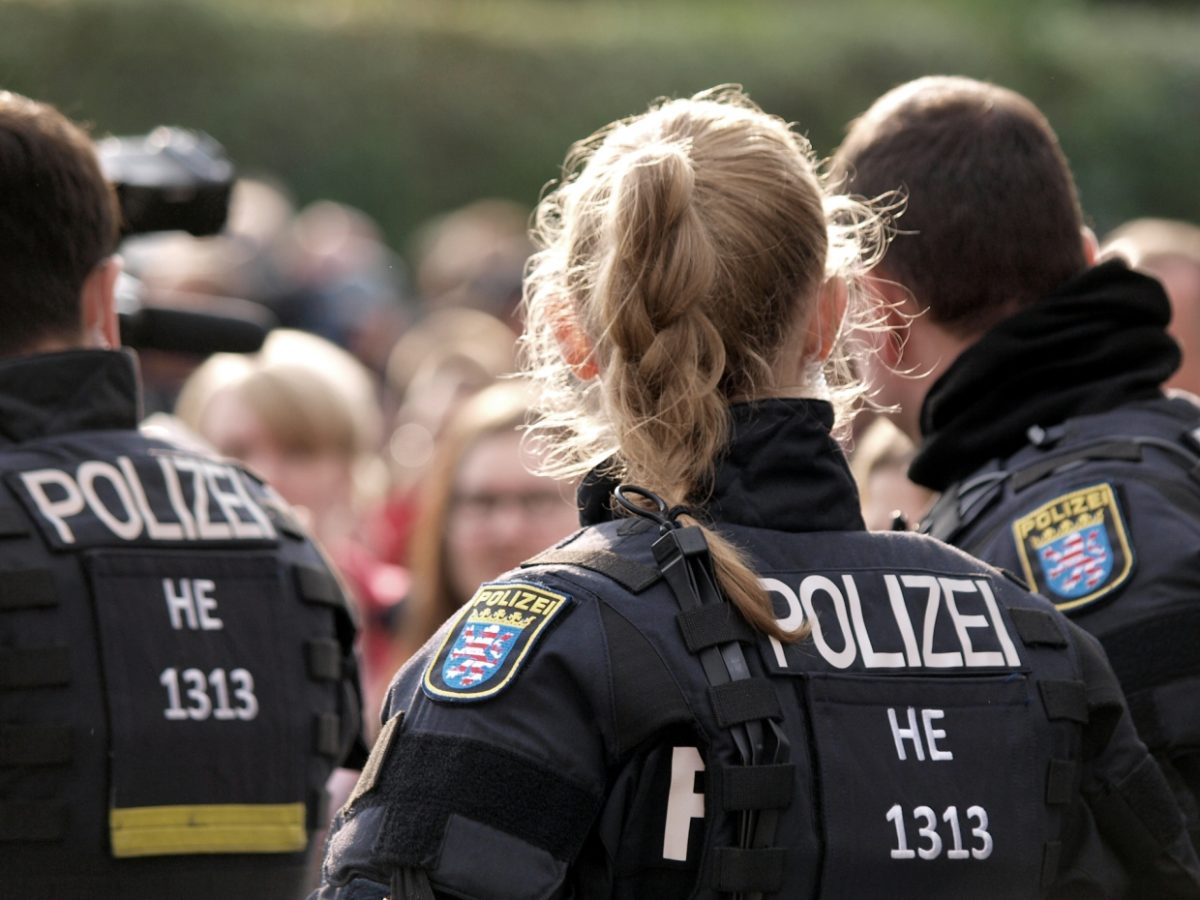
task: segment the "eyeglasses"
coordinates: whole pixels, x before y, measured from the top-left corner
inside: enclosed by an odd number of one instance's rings
[[[567,502],[557,488],[549,488],[544,490],[512,492],[483,492],[459,494],[454,496],[452,504],[455,515],[468,521],[483,521],[494,517],[502,511],[513,511],[524,517],[535,518],[552,512],[561,507]]]

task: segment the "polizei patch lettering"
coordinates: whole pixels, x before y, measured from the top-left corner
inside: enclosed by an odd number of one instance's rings
[[[1120,586],[1128,579],[1133,567],[1133,554],[1116,495],[1111,485],[1102,483],[1061,495],[1013,522],[1013,536],[1026,578],[1035,590],[1051,599],[1062,610],[1071,610],[1096,601]]]
[[[422,688],[431,698],[454,701],[476,701],[495,696],[512,682],[521,666],[531,653],[536,642],[553,621],[561,617],[574,602],[571,597],[526,582],[487,583],[480,587],[449,630],[424,675]]]

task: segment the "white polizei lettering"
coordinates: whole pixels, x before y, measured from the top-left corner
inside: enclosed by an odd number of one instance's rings
[[[196,540],[198,535],[194,519],[186,504],[183,493],[178,471],[175,467],[173,460],[165,456],[158,456],[158,462],[163,474],[168,497],[171,504],[179,520],[185,536],[189,540]]]
[[[857,650],[849,621],[845,600],[835,583],[827,577],[820,575],[808,575],[801,581],[799,597],[811,626],[814,644],[822,656],[830,665],[840,669],[848,668],[855,661]],[[821,623],[816,614],[812,597],[818,592],[827,594],[833,602],[836,617],[845,642],[843,649],[835,652],[827,642]]]
[[[901,582],[907,587],[924,588],[928,593],[923,632],[922,654],[924,665],[931,668],[961,668],[963,664],[962,654],[958,652],[934,652],[933,645],[935,626],[941,591],[937,578],[929,575],[905,575]]]
[[[923,762],[925,757],[915,710],[911,705],[907,710],[908,728],[903,728],[899,725],[894,708],[888,707],[888,717],[891,728],[898,757],[902,761],[907,760],[903,742],[908,739],[912,742],[916,759]]]
[[[183,528],[179,523],[159,522],[148,502],[141,480],[131,459],[126,456],[119,456],[117,462],[126,479],[134,501],[146,526],[147,534],[154,540],[179,540],[183,538]]]
[[[949,761],[954,759],[953,752],[940,749],[937,745],[938,740],[946,737],[946,731],[934,728],[931,720],[944,718],[944,711],[939,709],[922,709],[922,719],[925,733],[926,743],[929,749],[929,756],[932,761]]]
[[[804,611],[794,591],[781,581],[769,578],[759,580],[760,585],[766,592],[780,594],[786,601],[789,611],[787,616],[777,620],[782,630],[793,631],[797,629],[804,623]],[[782,643],[779,639],[773,636],[767,636],[773,649],[778,665],[782,668],[789,668]]]
[[[82,512],[85,507],[85,500],[75,480],[69,475],[61,470],[49,468],[20,473],[23,484],[36,504],[41,514],[53,525],[61,540],[65,543],[70,544],[75,542],[75,536],[65,520]],[[63,495],[60,500],[51,500],[47,492],[49,485],[54,485],[62,489]]]
[[[145,524],[136,509],[130,491],[118,469],[109,463],[94,460],[83,463],[77,471],[77,480],[85,499],[97,517],[116,535],[125,541],[132,541],[141,535]],[[124,510],[126,517],[121,519],[108,508],[96,490],[96,482],[100,478],[111,484]]]
[[[990,584],[984,580],[978,580],[976,584],[988,611],[1007,663],[1011,666],[1020,666],[1020,659],[1015,646],[1000,615],[997,603]]]
[[[223,489],[219,479],[223,478],[231,482],[239,481],[231,466],[211,463],[205,467],[209,489],[229,523],[234,536],[240,538],[254,538],[261,537],[260,528],[255,524],[244,520],[238,513],[238,508],[243,506],[243,501],[235,489]]]
[[[695,791],[695,775],[705,770],[705,765],[696,747],[687,746],[672,748],[671,779],[664,834],[663,859],[686,861],[687,857],[691,820],[705,818],[705,795]]]
[[[955,594],[977,593],[978,589],[973,581],[962,579],[943,578],[939,579],[945,596],[946,606],[963,649],[963,656],[967,666],[1003,666],[1005,662],[1003,654],[997,651],[975,651],[967,629],[989,627],[989,621],[982,615],[966,615],[959,612],[955,598]]]
[[[896,575],[886,574],[884,578],[891,607],[904,644],[907,661],[910,667],[918,667],[922,665],[916,637],[904,600],[903,593]]]
[[[855,582],[849,574],[843,574],[842,579],[848,601],[854,629],[864,666],[870,668],[899,668],[905,665],[904,655],[899,652],[875,652],[866,629],[860,597]]]
[[[243,505],[259,525],[259,532],[253,536],[257,537],[272,539],[276,537],[276,531],[268,515],[256,501],[251,497],[241,473],[231,467],[232,479],[235,490],[241,499]]]
[[[193,501],[193,511],[199,538],[205,540],[218,540],[227,539],[232,536],[232,527],[227,523],[217,523],[210,520],[208,497],[208,491],[206,486],[205,467],[201,461],[187,458],[179,458],[174,462],[178,470],[192,473]]]
[[[164,596],[173,630],[182,630],[185,626],[185,618],[187,628],[193,630],[198,629],[197,614],[192,593],[192,583],[190,579],[180,579],[177,593],[173,580],[166,577],[163,581]]]
[[[921,573],[900,574],[880,573],[892,613],[903,648],[876,650],[864,605],[877,600],[878,582],[869,578],[866,600],[861,593],[864,573],[832,575],[810,574],[803,576],[796,590],[775,577],[760,579],[759,584],[770,594],[783,598],[788,612],[777,620],[785,629],[794,630],[807,622],[811,628],[812,645],[828,665],[845,670],[858,661],[867,669],[917,667],[946,668],[1020,666],[1020,659],[1003,619],[990,583],[986,579],[958,578]],[[979,639],[980,630],[994,630],[1000,649],[977,649],[972,638]],[[784,645],[776,638],[769,638],[779,668],[790,668]],[[948,624],[940,638],[953,649],[935,650],[943,596]],[[828,603],[834,615],[817,616],[817,603]],[[972,596],[980,597],[988,613],[968,612],[976,603]],[[919,635],[915,625],[923,599],[924,612]],[[844,642],[838,650],[834,620]]]

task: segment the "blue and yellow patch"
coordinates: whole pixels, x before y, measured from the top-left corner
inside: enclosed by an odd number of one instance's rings
[[[507,582],[483,584],[461,612],[454,626],[450,628],[425,672],[422,685],[425,693],[432,698],[453,701],[475,701],[493,697],[510,684],[542,634],[575,603],[571,597],[528,582]]]
[[[1110,484],[1102,483],[1061,495],[1013,522],[1013,535],[1026,579],[1034,590],[1052,600],[1061,611],[1073,610],[1097,601],[1126,582],[1133,569],[1133,552],[1115,491]]]

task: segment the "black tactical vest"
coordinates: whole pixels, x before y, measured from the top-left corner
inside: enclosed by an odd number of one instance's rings
[[[825,534],[786,536],[732,529],[730,535],[753,546],[759,571],[787,625],[812,624],[811,638],[787,645],[753,634],[727,606],[682,610],[657,572],[647,535],[616,523],[587,531],[485,589],[400,675],[388,698],[388,725],[331,842],[323,897],[382,897],[403,870],[425,869],[434,888],[468,897],[699,898],[767,896],[848,900],[878,896],[1032,898],[1067,883],[1121,885],[1125,872],[1082,797],[1085,783],[1125,784],[1145,807],[1169,812],[1148,826],[1131,817],[1123,826],[1157,847],[1176,837],[1160,777],[1123,717],[1120,695],[1093,643],[1038,599],[969,557],[911,535]],[[515,609],[521,600],[565,599],[572,607],[537,643],[513,642],[529,654],[515,669],[488,608]],[[779,728],[788,752],[749,764],[737,744],[746,724]],[[745,676],[714,685],[702,667],[705,652],[725,653],[732,643],[743,652]],[[766,815],[775,819],[767,844],[758,845],[742,831]],[[491,659],[504,686],[485,697]],[[454,694],[465,673],[472,686]]]
[[[1124,406],[1109,413],[1071,419],[1051,429],[1032,429],[1028,446],[1006,460],[997,461],[945,492],[921,529],[1021,576],[1075,621],[1100,639],[1126,694],[1138,730],[1162,766],[1187,817],[1194,842],[1200,847],[1200,680],[1200,604],[1200,414],[1189,400],[1174,398]]]
[[[304,890],[313,830],[324,824],[324,781],[345,756],[358,727],[356,674],[350,649],[354,634],[339,585],[269,490],[235,466],[144,438],[133,431],[67,433],[0,449],[0,847],[1,894],[14,897],[111,898],[163,897],[289,898]]]
[[[1115,681],[1094,640],[992,567],[920,535],[865,533],[848,469],[829,433],[833,410],[820,401],[780,400],[734,407],[734,431],[701,514],[747,554],[785,629],[810,628],[810,636],[786,645],[754,631],[716,591],[701,532],[673,526],[675,511],[657,509],[658,522],[614,516],[604,479],[588,480],[580,492],[586,529],[480,590],[398,674],[385,702],[385,726],[354,794],[335,820],[319,900],[429,899],[434,894],[467,898],[759,898],[980,897],[1119,896],[1131,884],[1149,897],[1195,897],[1200,875],[1161,775],[1133,732]]]

